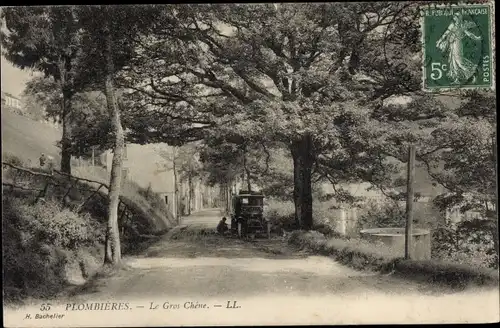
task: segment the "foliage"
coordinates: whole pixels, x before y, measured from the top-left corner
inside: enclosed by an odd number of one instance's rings
[[[297,228],[296,223],[294,219],[294,207],[293,202],[289,201],[283,201],[271,198],[265,200],[264,214],[263,212],[264,217],[270,221],[274,229],[279,230],[283,229],[284,230],[289,231]]]
[[[46,119],[46,114],[44,109],[42,105],[33,97],[23,92],[22,97],[23,107],[23,111],[24,111],[26,116],[36,121],[42,121]]]
[[[390,169],[384,160],[397,141],[403,150],[408,141],[405,134],[419,125],[410,126],[409,122],[443,116],[439,108],[428,101],[421,101],[418,106],[409,106],[398,121],[387,122],[387,113],[395,111],[383,102],[393,95],[418,93],[420,81],[420,63],[415,55],[420,51],[418,33],[418,10],[400,3],[357,4],[295,4],[182,6],[178,11],[164,10],[164,23],[155,25],[137,49],[131,67],[126,69],[127,84],[134,91],[127,95],[138,110],[132,125],[133,135],[141,141],[186,142],[203,139],[210,143],[213,137],[225,150],[213,155],[213,163],[230,163],[227,173],[216,166],[212,169],[220,179],[238,175],[239,150],[250,151],[259,147],[259,141],[271,142],[289,152],[295,166],[294,186],[296,217],[308,227],[312,221],[310,186],[312,180],[328,180],[335,184],[345,181],[361,180],[381,184],[390,176]],[[407,63],[404,72],[396,72],[388,66],[383,45],[393,46],[388,53],[392,55],[403,43],[407,52],[399,52],[400,60]],[[388,131],[400,131],[400,135],[385,137]],[[400,38],[393,45],[391,35]]]
[[[62,290],[66,283],[65,268],[72,255],[71,249],[80,248],[85,245],[97,245],[102,231],[91,223],[88,216],[82,217],[68,210],[61,211],[58,205],[54,203],[49,203],[33,205],[28,203],[28,199],[19,199],[4,194],[2,198],[3,212],[3,227],[2,231],[3,249],[4,288],[6,300],[11,301],[20,300],[28,296],[45,298],[50,297]]]
[[[90,225],[90,216],[82,217],[67,209],[62,209],[59,204],[50,201],[46,203],[38,203],[34,206],[24,205],[19,206],[20,215],[19,220],[25,224],[25,228],[30,234],[32,238],[36,238],[43,243],[69,249],[75,249],[102,240],[102,232],[98,235],[94,235],[97,229],[93,229]]]
[[[398,256],[390,247],[382,244],[373,244],[361,239],[355,239],[327,238],[322,234],[316,231],[311,231],[307,232],[301,231],[294,231],[289,238],[288,242],[293,245],[309,250],[320,255],[333,256],[335,260],[359,270],[365,270],[382,271],[387,270]]]
[[[72,113],[67,116],[70,123],[72,132],[70,149],[73,156],[78,157],[90,157],[92,147],[98,147],[101,151],[110,148],[111,142],[109,115],[106,105],[106,101],[101,91],[87,91],[75,93],[72,97]],[[24,93],[27,98],[33,99],[35,104],[45,108],[43,115],[61,123],[60,95],[57,84],[53,78],[37,76],[27,82]]]
[[[328,238],[316,231],[305,232],[301,231],[294,231],[288,239],[289,244],[304,248],[314,253],[333,257],[336,261],[359,270],[366,270],[386,272],[394,272],[405,277],[406,279],[425,280],[431,283],[441,283],[453,288],[463,288],[472,285],[479,285],[498,286],[498,271],[470,265],[450,263],[431,260],[421,261],[400,259],[391,247],[381,244],[375,244],[359,239],[350,239]]]
[[[194,179],[201,176],[201,165],[198,158],[199,154],[198,144],[187,144],[180,147],[173,147],[170,151],[159,146],[157,147],[159,155],[166,161],[164,164],[165,168],[173,170],[175,168],[177,175],[178,173],[179,182],[190,182]]]
[[[108,110],[106,104],[106,99],[101,92],[95,91],[76,94],[73,98],[73,103],[74,113],[72,118],[73,134],[72,153],[76,156],[83,156],[88,158],[91,153],[92,147],[96,147],[98,151],[97,155],[104,150],[112,148],[112,136]]]
[[[57,84],[58,98],[60,95],[60,116],[64,125],[70,122],[69,115],[71,111],[71,97],[79,88],[78,77],[76,73],[77,62],[81,51],[80,42],[80,32],[81,28],[78,24],[74,6],[41,6],[37,7],[7,7],[2,9],[2,16],[6,24],[6,30],[2,30],[1,37],[3,53],[6,59],[21,69],[30,68],[41,72],[47,77],[52,77]],[[66,125],[63,130],[62,143],[61,170],[67,173],[71,173],[71,153],[69,148],[71,144],[71,127]]]
[[[427,145],[420,156],[424,160],[431,175],[435,181],[443,185],[448,191],[436,199],[436,204],[441,208],[450,208],[458,205],[462,211],[469,210],[478,210],[488,215],[487,211],[493,208],[495,193],[495,161],[493,151],[493,143],[496,127],[496,120],[495,99],[493,95],[487,93],[469,92],[464,94],[462,104],[455,109],[455,115],[453,119],[435,129],[426,141]]]
[[[2,154],[2,161],[16,166],[23,166],[24,163],[23,162],[19,157],[13,154],[9,153],[6,153]]]
[[[498,223],[496,191],[496,170],[497,160],[495,152],[496,147],[496,109],[495,102],[496,98],[491,92],[483,91],[465,91],[460,96],[461,102],[454,109],[450,119],[438,126],[427,138],[423,138],[420,153],[416,155],[424,162],[431,177],[438,183],[445,187],[446,191],[437,196],[434,200],[435,205],[442,211],[449,209],[458,209],[462,212],[469,211],[476,211],[492,222],[491,229],[493,236],[494,247],[498,257]]]
[[[494,223],[489,220],[479,219],[474,219],[460,222],[455,225],[442,225],[433,231],[432,242],[432,258],[457,263],[468,264],[480,267],[489,267],[493,268],[498,267],[498,261],[495,252],[492,231]]]
[[[396,203],[389,201],[384,202],[379,200],[377,201],[373,201],[367,202],[363,209],[362,213],[359,218],[359,224],[364,229],[369,228],[404,227],[406,224],[406,216],[404,207],[403,207]]]
[[[67,67],[71,67],[79,50],[78,44],[79,30],[74,14],[74,7],[70,6],[64,7],[11,7],[2,9],[2,16],[5,20],[7,32],[2,31],[2,44],[5,50],[5,58],[22,69],[31,68],[41,71],[47,76],[51,76],[60,81],[63,72],[59,68],[61,58],[67,58]]]

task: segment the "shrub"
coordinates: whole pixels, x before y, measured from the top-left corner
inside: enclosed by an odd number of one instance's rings
[[[338,217],[336,217],[337,213],[335,210],[334,203],[330,201],[313,201],[313,209],[314,223],[317,224],[327,225],[331,227],[335,226],[336,220],[337,222]]]
[[[395,268],[399,274],[418,279],[424,279],[431,282],[445,284],[455,288],[463,288],[472,285],[494,285],[498,286],[498,271],[492,269],[488,269],[470,265],[442,262],[431,260],[426,261],[402,260],[395,263]]]
[[[61,209],[57,203],[51,202],[39,203],[35,205],[30,204],[26,198],[15,198],[9,195],[3,195],[2,203],[3,207],[3,227],[2,236],[4,244],[3,252],[4,260],[4,282],[6,299],[11,301],[30,296],[43,298],[51,297],[61,290],[66,284],[65,267],[74,255],[74,250],[78,250],[85,246],[94,246],[105,229],[92,225],[90,216],[80,216],[66,209]]]
[[[336,260],[344,264],[360,270],[386,270],[398,256],[391,248],[383,244],[375,244],[359,239],[349,239],[327,238],[322,234],[316,231],[311,231],[307,232],[301,231],[294,231],[290,236],[288,242],[293,245],[308,249],[314,252],[322,255],[331,256]]]
[[[287,201],[282,201],[271,198],[267,200],[267,205],[264,210],[264,217],[270,220],[273,228],[278,230],[283,229],[288,231],[293,230],[297,228],[295,220],[295,208],[293,202]]]
[[[404,208],[393,202],[389,201],[384,202],[372,200],[367,202],[363,212],[359,218],[359,224],[363,229],[372,228],[397,227],[405,227],[405,212]]]
[[[94,243],[96,236],[90,223],[91,219],[89,214],[81,216],[67,209],[63,209],[58,203],[51,201],[41,202],[34,205],[26,204],[19,204],[17,216],[20,221],[24,225],[23,230],[29,233],[30,238],[36,238],[39,242],[64,248],[73,249]]]
[[[2,157],[2,161],[16,166],[23,166],[24,164],[24,162],[17,156],[10,153],[4,153]]]
[[[428,282],[442,283],[454,288],[463,288],[469,285],[493,285],[498,286],[498,271],[471,265],[442,262],[432,260],[422,261],[401,259],[392,248],[381,243],[374,243],[359,239],[344,240],[335,238],[327,238],[322,234],[316,231],[305,232],[301,231],[294,231],[288,239],[288,243],[311,251],[315,253],[332,257],[339,262],[359,270],[369,270],[385,272],[393,270],[409,279],[424,280]]]
[[[462,221],[455,225],[442,225],[433,231],[431,250],[434,259],[463,264],[470,264],[478,267],[491,268],[499,267],[494,247],[493,234],[494,224],[489,220],[473,219],[475,220]]]

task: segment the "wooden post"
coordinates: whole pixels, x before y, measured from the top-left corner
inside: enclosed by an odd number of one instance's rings
[[[407,191],[406,214],[406,218],[405,241],[405,259],[411,259],[412,247],[412,236],[413,214],[414,191],[413,187],[414,181],[415,153],[415,146],[410,144],[408,157],[407,180]]]

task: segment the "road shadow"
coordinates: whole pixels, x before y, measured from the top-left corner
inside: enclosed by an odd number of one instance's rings
[[[195,235],[177,236],[167,235],[157,242],[151,245],[139,257],[161,257],[184,258],[209,257],[240,258],[270,258],[275,259],[300,258],[305,257],[307,253],[293,250],[289,247],[285,241],[278,237],[270,239],[262,238],[244,240],[233,236],[221,236],[215,233],[208,232]]]
[[[73,299],[103,298],[122,299],[151,299],[168,296],[169,298],[242,297],[260,296],[264,295],[299,296],[330,295],[337,297],[407,297],[414,295],[434,297],[453,293],[448,290],[426,284],[407,281],[393,276],[352,270],[324,257],[313,257],[305,259],[284,259],[279,261],[259,258],[205,258],[192,259],[178,258],[141,258],[130,264],[129,269],[118,272],[111,278],[102,276],[98,277],[69,295]]]

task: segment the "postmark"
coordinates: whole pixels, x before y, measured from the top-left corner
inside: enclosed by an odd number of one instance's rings
[[[493,40],[492,36],[493,24],[493,16],[492,7],[488,2],[479,4],[439,5],[421,7],[422,58],[423,90],[432,91],[456,89],[475,89],[479,88],[494,89]]]

